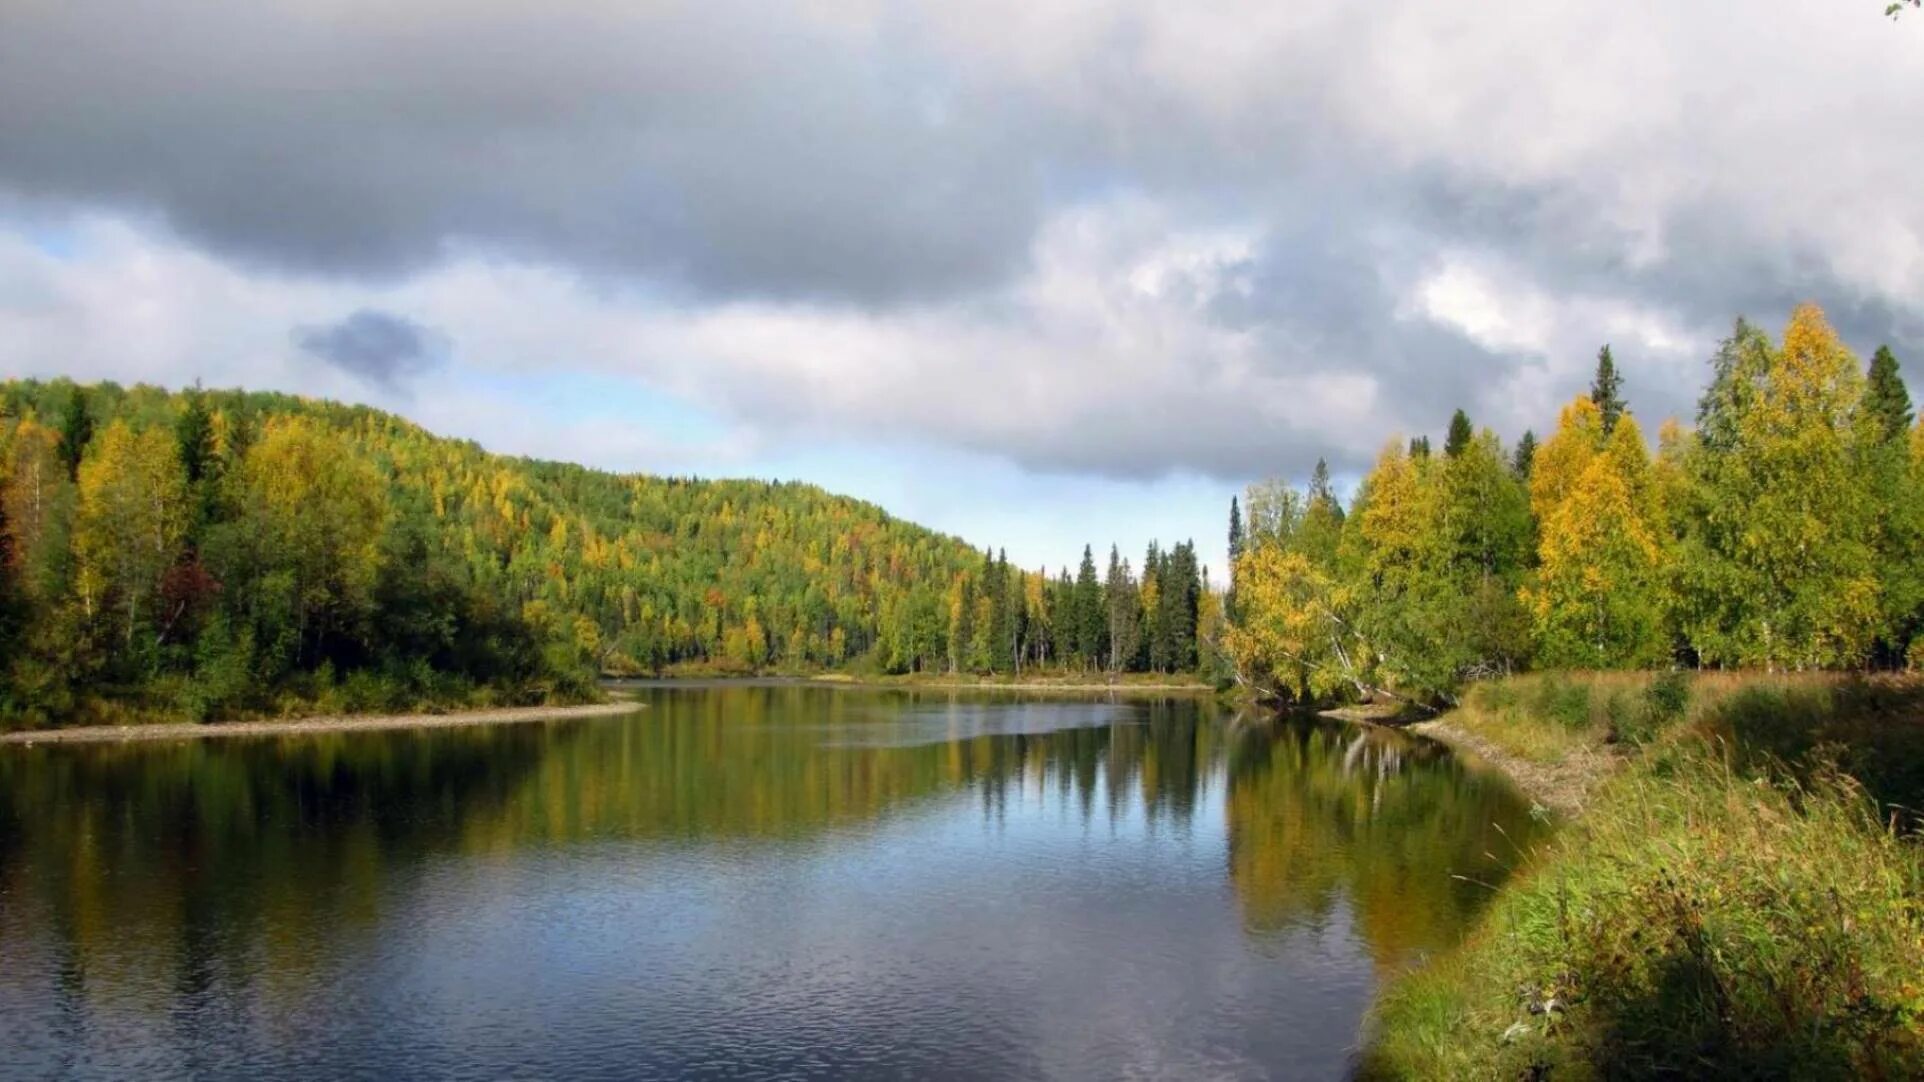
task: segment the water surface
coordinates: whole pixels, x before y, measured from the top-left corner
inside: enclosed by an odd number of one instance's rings
[[[0,1075],[28,1077],[915,1077],[919,1078],[1342,1077],[1372,993],[1383,978],[1454,941],[1538,830],[1511,788],[1422,741],[1316,722],[1231,719],[1205,698],[1102,699],[766,686],[651,690],[635,716],[533,725],[132,745],[0,747]]]

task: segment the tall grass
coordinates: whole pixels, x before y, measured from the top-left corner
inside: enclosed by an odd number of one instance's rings
[[[1539,749],[1594,747],[1614,742],[1626,767],[1494,902],[1481,926],[1459,950],[1388,988],[1380,1000],[1363,1075],[1408,1078],[1641,1077],[1924,1078],[1924,853],[1899,810],[1924,793],[1924,695],[1916,684],[1819,676],[1543,675],[1476,690],[1462,724]]]

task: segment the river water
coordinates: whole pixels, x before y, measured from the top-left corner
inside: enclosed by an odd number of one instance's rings
[[[1234,716],[1203,697],[1078,698],[789,686],[649,688],[632,716],[542,724],[127,745],[0,747],[0,1077],[144,1078],[1126,1078],[1341,1078],[1353,1062],[1371,995],[1383,979],[1455,941],[1541,829],[1509,785],[1420,740],[1313,721]]]

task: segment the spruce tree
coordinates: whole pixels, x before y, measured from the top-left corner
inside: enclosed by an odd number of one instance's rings
[[[1429,437],[1425,436],[1413,437],[1409,442],[1408,454],[1411,459],[1420,460],[1427,459],[1431,452]]]
[[[1622,378],[1615,365],[1609,344],[1605,344],[1599,351],[1595,373],[1590,394],[1602,417],[1604,435],[1608,436],[1613,430],[1618,420],[1628,409],[1622,395]]]
[[[1245,544],[1244,525],[1237,497],[1232,496],[1232,501],[1229,520],[1228,543],[1228,556],[1229,566],[1227,600],[1226,609],[1230,619],[1235,621],[1237,612],[1236,603],[1235,566],[1242,554]]]
[[[1863,404],[1864,411],[1876,423],[1878,438],[1887,443],[1902,443],[1908,436],[1913,419],[1912,402],[1899,372],[1899,365],[1887,344],[1877,349],[1871,361]]]
[[[70,480],[77,480],[81,461],[93,433],[93,423],[85,390],[76,385],[67,401],[62,414],[60,425],[61,445],[60,450],[62,458],[67,467]]]
[[[1534,467],[1534,460],[1538,444],[1533,430],[1526,430],[1514,449],[1511,466],[1513,473],[1518,480],[1528,484]]]
[[[1102,661],[1106,620],[1103,608],[1102,589],[1094,561],[1092,547],[1085,544],[1085,551],[1076,577],[1074,603],[1076,630],[1076,649],[1086,664],[1100,665]]]
[[[1454,412],[1449,425],[1445,448],[1445,456],[1453,459],[1457,457],[1469,446],[1475,435],[1469,419],[1464,411],[1459,408]]]

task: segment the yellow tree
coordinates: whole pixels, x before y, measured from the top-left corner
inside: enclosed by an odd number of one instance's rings
[[[1325,697],[1345,687],[1366,691],[1362,671],[1369,658],[1349,625],[1353,592],[1303,552],[1289,550],[1272,540],[1259,543],[1244,551],[1235,569],[1241,618],[1223,632],[1225,649],[1243,680],[1272,676],[1283,685],[1280,690],[1301,696]]]
[[[78,480],[79,499],[73,540],[77,566],[76,584],[84,610],[91,616],[99,607],[111,604],[125,620],[123,634],[130,644],[163,575],[177,558],[186,523],[186,481],[172,433],[154,427],[137,434],[123,421],[116,420],[94,442],[92,452],[81,465]]]
[[[1575,399],[1563,408],[1556,431],[1536,450],[1530,480],[1531,511],[1540,523],[1545,521],[1570,494],[1594,458],[1605,447],[1602,416],[1595,402],[1586,394]]]
[[[266,580],[287,583],[298,656],[308,643],[346,625],[369,604],[380,565],[380,541],[388,516],[386,479],[347,440],[304,418],[284,417],[270,420],[243,460],[238,479],[238,498],[252,542],[263,561]]]
[[[1541,659],[1551,665],[1598,667],[1639,666],[1660,660],[1664,652],[1662,585],[1663,554],[1654,483],[1642,436],[1632,416],[1621,416],[1602,450],[1591,455],[1554,501],[1544,500],[1548,513],[1542,522],[1537,576],[1522,592],[1534,620]],[[1585,427],[1591,413],[1573,406],[1563,416],[1577,425],[1571,444],[1590,439]],[[1545,445],[1546,451],[1570,434],[1561,430]],[[1579,458],[1567,453],[1563,466]]]

